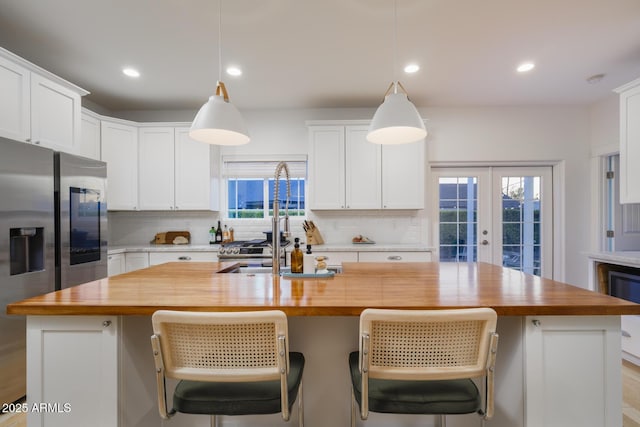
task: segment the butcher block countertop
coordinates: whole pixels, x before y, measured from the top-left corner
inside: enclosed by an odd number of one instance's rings
[[[330,278],[291,279],[264,274],[225,273],[234,269],[235,264],[228,262],[173,262],[91,282],[7,305],[7,313],[15,315],[150,315],[158,309],[169,309],[203,311],[228,311],[280,309],[290,316],[357,316],[366,307],[413,309],[437,309],[485,306],[494,308],[499,315],[609,315],[640,314],[640,305],[558,282],[522,273],[518,271],[483,263],[343,263],[343,272]]]

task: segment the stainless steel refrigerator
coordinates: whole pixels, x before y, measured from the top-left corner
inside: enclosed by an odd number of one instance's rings
[[[26,394],[26,367],[25,328],[26,319],[22,316],[6,316],[6,304],[107,276],[106,165],[102,162],[61,153],[37,146],[0,138],[0,385],[0,404],[13,402]]]

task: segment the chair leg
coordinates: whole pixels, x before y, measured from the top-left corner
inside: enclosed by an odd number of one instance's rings
[[[211,415],[210,418],[210,427],[216,427],[217,425],[217,419],[216,415]]]
[[[357,408],[356,409],[357,404],[352,386],[351,391],[351,412],[350,423],[350,427],[355,427],[356,418],[356,414]]]
[[[302,380],[301,380],[298,391],[298,426],[300,427],[304,427],[304,410],[303,397],[303,393]]]
[[[442,414],[439,417],[439,423],[440,427],[446,427],[446,415]]]

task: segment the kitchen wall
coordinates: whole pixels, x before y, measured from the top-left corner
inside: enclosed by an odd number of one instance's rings
[[[524,107],[452,107],[422,108],[421,113],[427,120],[428,135],[427,140],[428,162],[435,166],[466,165],[524,164],[529,163],[554,165],[555,181],[564,197],[556,208],[562,215],[558,217],[560,236],[556,236],[560,251],[559,261],[566,267],[557,278],[581,286],[587,284],[587,261],[585,253],[589,249],[590,209],[591,110],[585,107],[563,106],[528,106]],[[423,211],[311,212],[309,217],[317,223],[328,243],[348,242],[354,234],[363,234],[382,243],[417,243],[432,244],[433,189],[427,172],[426,198],[427,206]],[[246,146],[222,148],[222,154],[307,154],[307,135],[306,120],[329,120],[368,119],[373,115],[374,109],[309,109],[305,110],[277,110],[243,111],[253,141]],[[113,245],[148,242],[156,232],[171,229],[187,229],[192,232],[195,243],[205,242],[208,228],[217,221],[217,213],[122,213],[110,213],[110,241]],[[196,111],[149,112],[145,111],[121,111],[110,115],[136,121],[191,121]],[[258,230],[270,229],[270,222],[235,223],[222,220],[236,229],[236,238],[243,238],[248,233],[255,237]]]

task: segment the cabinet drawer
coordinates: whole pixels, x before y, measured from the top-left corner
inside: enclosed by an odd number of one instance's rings
[[[359,262],[427,262],[431,261],[431,252],[419,252],[359,252],[358,257]]]
[[[622,350],[636,357],[640,358],[640,316],[626,315],[621,317],[622,343]]]
[[[186,252],[151,252],[149,255],[149,259],[150,265],[155,265],[170,262],[187,261],[213,262],[217,261],[217,252]]]

